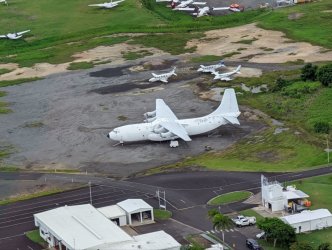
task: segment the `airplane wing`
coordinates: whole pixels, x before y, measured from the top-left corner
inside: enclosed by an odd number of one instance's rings
[[[94,7],[103,7],[106,5],[104,4],[91,4],[87,6]]]
[[[0,35],[0,38],[7,38],[7,36],[5,35]]]
[[[156,99],[156,117],[157,119],[161,118],[165,118],[169,120],[174,120],[172,121],[178,120],[174,113],[172,111],[168,106],[163,100],[164,99]]]
[[[25,30],[27,31],[24,31],[16,33],[18,36],[19,36],[25,33],[30,32],[30,30]]]
[[[236,117],[228,116],[224,116],[222,117],[228,121],[228,122],[232,124],[236,124],[240,125],[239,121]]]
[[[193,11],[196,9],[194,8],[187,7],[185,8],[178,8],[175,10],[189,11]]]
[[[163,82],[165,83],[168,83],[168,80],[163,78],[159,80]]]
[[[213,11],[220,10],[228,10],[231,8],[229,7],[213,7],[212,9]]]
[[[196,5],[205,5],[207,3],[205,2],[194,2],[191,4]]]
[[[161,122],[160,125],[165,128],[169,131],[176,135],[185,141],[191,141],[191,138],[189,137],[187,132],[184,127],[180,124],[174,121],[164,121],[166,122]]]
[[[230,81],[233,79],[231,78],[226,76],[221,78],[220,79],[220,80],[225,81]]]
[[[158,77],[158,75],[154,73],[152,73],[153,77]]]

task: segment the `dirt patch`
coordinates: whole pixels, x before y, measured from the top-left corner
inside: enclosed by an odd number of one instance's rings
[[[123,63],[125,60],[122,52],[126,51],[139,51],[147,48],[140,46],[134,45],[130,45],[124,43],[111,46],[100,46],[93,49],[89,50],[79,53],[73,55],[74,61],[60,64],[40,63],[36,64],[32,67],[27,67],[19,68],[17,64],[0,64],[0,68],[14,69],[13,71],[6,74],[0,75],[0,80],[12,80],[24,78],[43,77],[53,74],[58,73],[66,72],[68,67],[70,63],[75,62],[88,62],[101,63],[105,62],[111,65],[117,65]],[[158,56],[167,54],[155,48],[149,48],[149,50],[154,56]]]
[[[300,19],[303,15],[304,17],[304,13],[292,13],[288,15],[288,19],[291,20],[295,20]]]
[[[290,61],[304,60],[304,62],[327,61],[332,58],[332,52],[320,53],[325,49],[319,46],[314,46],[305,42],[294,42],[285,37],[284,33],[277,31],[265,30],[257,27],[256,24],[249,24],[243,26],[219,30],[206,31],[205,35],[207,36],[203,39],[195,39],[188,42],[186,47],[191,47],[196,46],[196,53],[203,55],[212,55],[222,56],[234,52],[239,52],[239,54],[235,54],[230,57],[231,59],[246,60],[250,62],[263,63],[284,63]],[[254,40],[249,44],[241,43],[242,40]],[[274,48],[268,51],[263,48]],[[246,47],[246,51],[242,49]]]

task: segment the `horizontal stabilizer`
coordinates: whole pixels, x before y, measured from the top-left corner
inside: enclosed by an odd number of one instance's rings
[[[239,120],[235,117],[229,116],[223,116],[223,118],[227,120],[229,123],[234,124],[240,125],[240,124]]]

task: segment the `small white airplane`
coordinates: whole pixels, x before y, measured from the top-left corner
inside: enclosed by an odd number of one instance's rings
[[[113,8],[119,5],[119,3],[123,2],[125,0],[118,0],[120,1],[115,1],[107,2],[100,4],[92,4],[87,6],[94,7],[108,8],[107,9]]]
[[[179,3],[178,1],[172,1],[171,6],[174,10],[179,10],[177,9],[182,8],[186,7],[191,4],[196,5],[204,5],[207,3],[205,2],[194,2],[194,0],[186,0]]]
[[[221,67],[226,67],[223,61],[220,61],[218,64],[205,66],[204,65],[200,65],[200,69],[199,67],[197,71],[199,72],[210,73],[217,71],[215,70]]]
[[[230,81],[232,80],[231,76],[235,74],[241,74],[240,69],[241,69],[241,65],[239,65],[236,69],[230,72],[225,73],[213,72],[211,73],[215,75],[214,80],[220,79],[222,81]]]
[[[221,103],[215,111],[208,115],[199,118],[183,119],[179,120],[172,111],[162,99],[156,99],[156,111],[148,112],[144,114],[146,118],[145,123],[134,124],[117,127],[108,134],[107,137],[120,143],[129,142],[146,141],[144,140],[157,141],[164,141],[173,140],[180,138],[186,141],[191,141],[190,136],[206,133],[217,128],[222,125],[229,124],[240,124],[237,118],[240,114],[234,89],[226,89],[223,96]]]
[[[15,33],[9,33],[5,35],[0,35],[0,38],[5,38],[9,39],[14,40],[21,38],[23,35],[24,34],[28,32],[30,32],[30,30],[28,30],[24,31]]]
[[[175,73],[176,67],[174,67],[170,72],[158,75],[154,73],[152,73],[153,77],[149,79],[149,82],[152,82],[161,81],[165,83],[168,83],[168,78],[172,76],[172,75],[176,75],[174,76],[178,75]]]
[[[238,12],[243,10],[233,7],[212,7],[212,8],[205,6],[207,7],[200,8],[197,6],[193,7],[195,8],[190,7],[182,8],[177,8],[177,10],[190,11],[195,11],[191,14],[197,17],[201,17],[203,16],[210,15],[211,13],[211,11],[226,10],[232,11],[234,12]]]
[[[0,0],[0,3],[4,3],[4,4],[8,5],[8,2],[5,0]]]

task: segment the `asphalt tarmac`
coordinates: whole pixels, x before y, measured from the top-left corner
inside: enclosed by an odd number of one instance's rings
[[[61,179],[72,180],[83,183],[90,181],[93,183],[92,192],[92,202],[94,206],[99,207],[114,204],[122,200],[129,198],[142,198],[155,207],[158,205],[155,196],[157,190],[165,190],[168,209],[172,211],[174,219],[185,224],[202,231],[212,231],[212,226],[206,215],[209,208],[206,204],[207,201],[216,195],[233,191],[246,190],[256,193],[260,190],[260,177],[261,173],[205,171],[201,172],[175,173],[163,174],[122,181],[107,178],[79,175],[56,175],[50,174],[44,175],[49,179]],[[19,202],[4,206],[0,206],[0,249],[17,250],[17,248],[22,249],[27,249],[26,240],[20,240],[24,233],[35,228],[33,222],[33,214],[60,206],[90,203],[89,188],[83,188],[81,189],[62,193]],[[263,173],[273,180],[277,180],[283,182],[320,175],[332,173],[332,166],[328,167],[293,173]],[[246,249],[244,242],[246,236],[239,231],[226,232],[226,242],[231,245],[235,243],[237,249]],[[223,213],[228,213],[238,211],[252,207],[253,205],[239,202],[217,207]],[[7,178],[15,179],[15,175],[19,178],[20,174],[16,173],[12,173],[8,174],[0,173],[0,179]],[[218,236],[221,232],[215,232]]]

